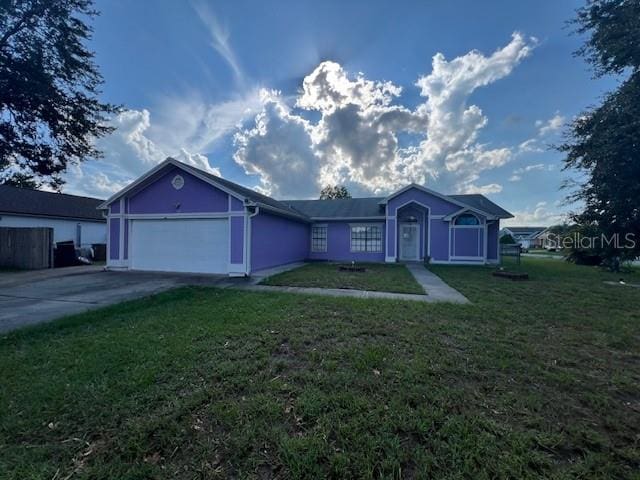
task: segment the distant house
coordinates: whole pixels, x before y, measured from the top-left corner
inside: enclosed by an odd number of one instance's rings
[[[54,229],[54,242],[73,241],[76,247],[88,247],[94,244],[106,244],[106,219],[97,207],[104,201],[99,199],[72,195],[46,192],[3,185],[0,185],[0,227],[48,227]]]
[[[511,227],[504,227],[500,232],[500,237],[507,235],[511,235],[516,242],[520,244],[523,249],[539,248],[543,248],[543,239],[539,236],[548,229],[545,227],[509,226]]]

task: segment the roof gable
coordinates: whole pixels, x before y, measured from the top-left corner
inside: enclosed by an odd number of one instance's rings
[[[98,208],[105,209],[112,203],[124,195],[133,191],[145,185],[147,181],[154,181],[161,176],[162,170],[170,166],[177,167],[191,174],[241,201],[246,205],[252,205],[267,209],[279,214],[295,217],[305,221],[309,220],[305,215],[298,211],[291,208],[286,204],[225,179],[186,164],[170,157],[168,158],[102,203]]]

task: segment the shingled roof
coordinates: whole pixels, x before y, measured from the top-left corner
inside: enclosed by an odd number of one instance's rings
[[[105,207],[127,192],[141,185],[148,179],[159,172],[166,166],[170,164],[183,169],[209,181],[213,184],[236,194],[252,204],[264,206],[285,215],[295,217],[305,221],[339,219],[351,219],[384,218],[385,214],[384,202],[390,197],[374,197],[322,200],[277,200],[248,188],[172,158],[166,160],[103,203],[101,209]],[[480,194],[458,195],[452,195],[448,196],[437,194],[443,198],[448,198],[462,207],[468,207],[498,218],[512,218],[511,214]]]
[[[461,194],[459,195],[446,195],[449,197],[471,207],[501,218],[513,218],[512,214],[497,205],[481,194]]]
[[[4,185],[0,185],[0,215],[23,215],[45,217],[65,218],[106,222],[101,211],[96,209],[103,201],[101,199],[27,189]]]
[[[324,200],[284,200],[280,203],[285,203],[309,217],[316,218],[355,218],[384,217],[385,213],[384,206],[380,206],[381,197],[370,197],[368,198],[334,199]]]

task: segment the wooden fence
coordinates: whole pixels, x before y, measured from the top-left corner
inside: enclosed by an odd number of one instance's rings
[[[40,269],[53,267],[53,228],[24,228],[0,227],[0,267],[22,269]]]

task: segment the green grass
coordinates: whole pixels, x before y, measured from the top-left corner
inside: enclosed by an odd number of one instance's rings
[[[309,263],[300,268],[269,277],[262,282],[266,285],[327,288],[340,289],[351,289],[399,293],[426,294],[405,266],[400,264],[361,263],[357,265],[365,268],[366,272],[355,272],[339,271],[339,263]]]
[[[430,267],[475,303],[468,305],[332,298],[199,288],[184,288],[0,337],[0,476],[4,479],[47,479],[238,478],[637,478],[640,470],[640,291],[602,283],[620,277],[591,268],[525,257],[522,267],[532,279],[522,283],[491,277],[489,267]],[[625,277],[637,283],[638,272]]]

